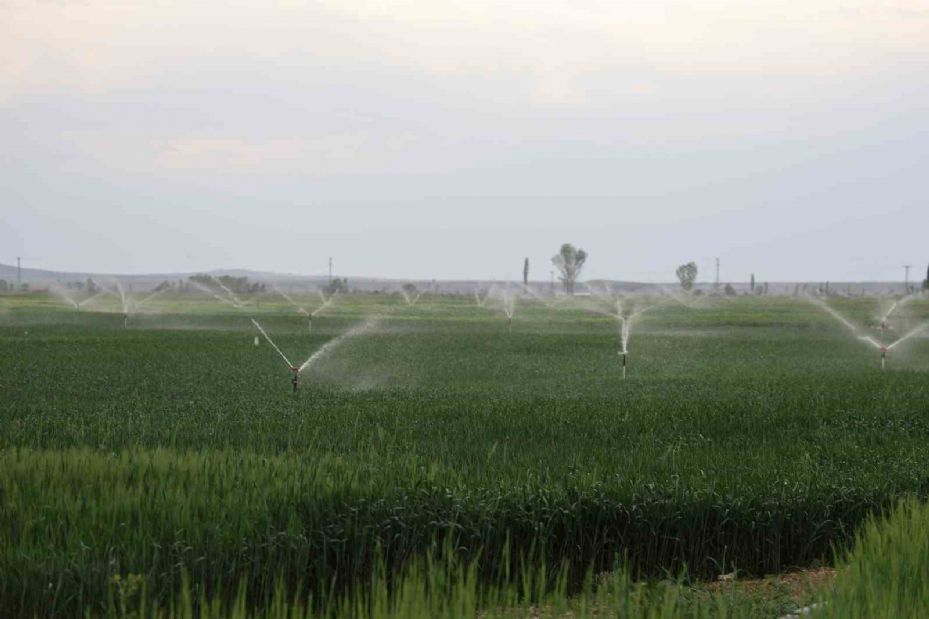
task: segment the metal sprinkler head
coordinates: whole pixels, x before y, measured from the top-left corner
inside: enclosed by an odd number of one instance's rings
[[[291,370],[293,374],[291,381],[293,388],[293,393],[296,393],[298,389],[298,384],[299,368],[291,366]]]
[[[880,350],[881,352],[881,369],[884,370],[886,365],[886,363],[887,353],[889,349],[885,346],[881,346]]]

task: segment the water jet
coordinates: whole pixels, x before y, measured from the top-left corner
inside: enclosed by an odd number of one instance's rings
[[[376,324],[375,320],[371,319],[333,339],[327,342],[298,366],[292,363],[256,319],[252,318],[251,321],[265,339],[273,348],[285,363],[292,374],[291,381],[294,393],[298,391],[299,375],[333,349],[349,338],[360,334],[370,329]]]

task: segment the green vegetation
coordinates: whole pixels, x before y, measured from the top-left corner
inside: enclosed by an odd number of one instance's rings
[[[131,315],[126,329],[112,299],[78,313],[39,295],[4,298],[0,326],[0,616],[100,614],[128,599],[166,607],[188,590],[195,608],[203,595],[220,609],[271,609],[275,598],[346,613],[361,600],[399,590],[423,616],[451,616],[534,605],[635,603],[664,614],[667,595],[696,616],[717,616],[701,595],[679,584],[633,585],[632,580],[677,575],[708,579],[732,571],[759,576],[827,562],[870,516],[891,507],[904,495],[925,496],[929,487],[928,344],[917,337],[893,353],[883,374],[875,350],[854,339],[819,308],[792,298],[709,298],[701,309],[667,305],[642,317],[631,331],[629,380],[619,381],[616,320],[577,307],[554,309],[521,299],[510,335],[502,310],[463,299],[427,295],[413,308],[396,295],[346,295],[314,321],[314,330],[284,301],[267,297],[243,310],[167,293],[151,303],[158,313]],[[367,316],[381,316],[376,330],[348,341],[303,374],[301,391],[291,395],[288,370],[267,344],[254,345],[253,314],[289,356],[299,361]],[[873,300],[843,300],[835,305],[862,324],[876,321]],[[752,597],[730,595],[730,616],[760,609]],[[424,581],[451,578],[448,599],[430,597]],[[929,305],[913,301],[904,308],[911,322],[927,318]],[[452,562],[440,570],[428,561]]]

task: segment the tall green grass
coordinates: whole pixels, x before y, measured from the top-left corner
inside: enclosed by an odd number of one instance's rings
[[[161,606],[150,597],[146,580],[139,575],[115,576],[109,582],[103,615],[111,617],[161,617],[165,619],[222,618],[304,619],[312,617],[385,619],[555,617],[613,617],[649,619],[698,618],[742,619],[785,616],[787,612],[824,619],[918,619],[929,614],[929,507],[911,499],[901,503],[887,518],[870,518],[856,536],[855,548],[841,554],[835,582],[815,591],[804,610],[805,600],[776,600],[753,594],[749,587],[725,586],[710,587],[678,579],[636,583],[622,567],[604,575],[588,572],[580,588],[571,591],[566,568],[550,571],[543,565],[524,570],[518,580],[503,579],[492,585],[478,577],[477,560],[467,563],[459,559],[452,548],[445,545],[439,559],[414,558],[398,572],[390,575],[382,561],[377,563],[370,579],[349,593],[330,594],[321,601],[297,596],[290,597],[279,579],[272,591],[262,591],[258,600],[244,581],[231,598],[211,596],[203,585],[194,585],[185,574],[175,597]]]

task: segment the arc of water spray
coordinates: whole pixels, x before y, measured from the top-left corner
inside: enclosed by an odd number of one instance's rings
[[[408,292],[401,288],[401,292],[406,302],[409,307],[414,307],[422,295],[424,294],[425,290],[417,292],[416,296],[411,298]]]
[[[821,308],[847,328],[852,331],[855,335],[862,339],[866,339],[880,348],[880,345],[876,343],[873,339],[867,336],[862,336],[857,326],[837,311],[821,300],[811,296],[807,299],[816,306]]]
[[[321,305],[312,311],[310,311],[300,304],[288,294],[275,285],[271,284],[273,291],[289,302],[296,310],[304,315],[308,320],[308,329],[312,333],[312,322],[314,317],[332,304],[338,292],[332,294],[328,299],[321,290],[317,290],[322,302]]]
[[[894,301],[894,302],[889,309],[883,316],[881,319],[881,325],[885,324],[896,310],[904,305],[914,298],[910,295]]]
[[[553,308],[553,303],[546,299],[541,296],[528,285],[523,285],[523,290],[528,294],[540,302],[546,307],[549,308]]]
[[[929,321],[913,329],[897,340],[891,344],[886,347],[888,351],[893,349],[902,343],[918,335],[923,332],[929,331]]]
[[[307,358],[300,366],[295,366],[274,342],[273,340],[256,320],[252,318],[252,322],[261,334],[281,357],[293,374],[292,381],[294,393],[296,393],[298,386],[298,375],[347,339],[358,335],[372,328],[378,322],[374,319],[370,319],[358,326],[327,342]]]
[[[503,290],[503,309],[508,321],[508,328],[511,333],[512,331],[513,323],[513,319],[515,315],[515,309],[516,299],[514,296],[510,295],[508,290]]]
[[[317,290],[318,293],[322,301],[322,305],[309,314],[312,316],[314,316],[327,308],[333,303],[335,299],[338,294],[338,291],[334,292],[327,298],[321,290]]]
[[[327,342],[319,349],[315,352],[302,364],[298,367],[297,372],[301,372],[316,362],[325,355],[340,345],[346,340],[368,331],[376,325],[378,321],[375,319],[369,319],[360,325]]]
[[[119,279],[113,277],[112,282],[116,290],[116,294],[120,301],[122,310],[124,327],[128,327],[128,321],[131,308],[130,305],[130,300],[123,287]]]
[[[129,308],[129,304],[126,292],[125,292],[119,279],[114,279],[113,282],[118,294],[124,314],[128,314]]]
[[[253,317],[251,321],[266,340],[281,357],[287,365],[289,369],[294,370],[296,369],[292,362],[287,357],[275,343],[272,339],[257,321]]]
[[[857,338],[870,344],[881,352],[881,364],[883,370],[886,359],[886,353],[892,350],[904,342],[929,329],[929,322],[922,324],[911,330],[893,342],[887,345],[878,342],[868,335],[861,334],[859,330],[854,324],[824,302],[813,297],[806,297],[813,303],[828,313],[834,318],[853,332]]]
[[[243,305],[242,301],[233,293],[233,291],[223,284],[221,280],[217,278],[213,278],[217,285],[225,292],[236,307],[239,307]]]
[[[199,290],[211,296],[216,300],[222,303],[236,307],[235,303],[228,299],[219,295],[213,290],[203,285],[198,282],[193,280],[189,280],[189,283]]]
[[[593,292],[600,299],[612,301],[615,305],[615,311],[612,312],[594,308],[594,312],[615,318],[619,322],[620,328],[621,349],[618,354],[622,357],[622,375],[624,380],[626,378],[629,349],[629,342],[631,335],[631,328],[634,321],[645,313],[670,302],[667,298],[641,308],[636,311],[626,313],[626,306],[623,298],[617,298],[613,295],[603,295]]]
[[[164,287],[160,289],[153,292],[140,300],[134,304],[137,309],[170,289],[168,287]]]
[[[87,304],[91,301],[99,297],[110,293],[108,290],[102,289],[95,293],[79,302],[77,304],[78,307],[82,307]]]
[[[80,310],[80,305],[70,294],[66,289],[57,283],[49,284],[49,291],[60,300],[66,301],[77,310]]]
[[[282,290],[275,285],[271,284],[273,290],[279,295],[287,301],[298,311],[302,313],[306,316],[310,316],[310,314],[305,308],[295,301],[292,297]]]
[[[477,306],[482,308],[486,306],[486,303],[490,295],[489,289],[486,293],[483,298],[480,296],[479,291],[475,288],[474,294]]]

